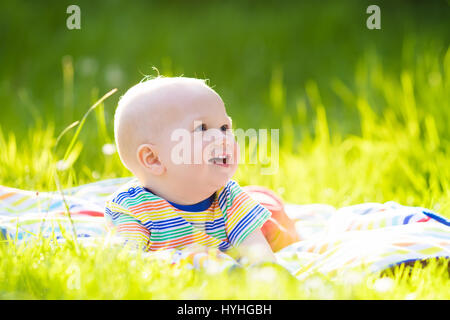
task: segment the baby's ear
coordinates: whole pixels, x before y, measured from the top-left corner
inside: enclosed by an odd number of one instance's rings
[[[161,162],[155,149],[152,144],[143,144],[138,147],[137,152],[137,156],[139,164],[145,168],[146,170],[155,175],[160,175],[164,173],[166,169],[162,162]]]

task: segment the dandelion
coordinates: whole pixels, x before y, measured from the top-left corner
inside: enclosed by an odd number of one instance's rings
[[[110,144],[107,144],[103,145],[102,150],[103,154],[107,155],[108,156],[114,154],[116,152],[116,148],[114,144],[108,143]]]
[[[69,165],[67,162],[68,161],[61,160],[56,163],[56,169],[59,171],[64,171],[68,169]]]

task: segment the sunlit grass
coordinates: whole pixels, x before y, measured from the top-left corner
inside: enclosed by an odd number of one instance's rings
[[[26,246],[0,245],[0,299],[244,299],[450,299],[450,294],[447,289],[450,284],[447,261],[433,260],[423,268],[419,263],[413,266],[400,266],[381,274],[364,275],[363,270],[354,270],[337,280],[328,278],[320,274],[314,274],[305,279],[298,281],[281,268],[266,266],[248,269],[240,269],[213,274],[192,270],[178,266],[171,267],[157,260],[117,247],[103,246],[101,242],[96,246],[76,248],[70,240],[66,244],[51,245],[49,241],[31,243]]]
[[[326,203],[338,207],[365,202],[383,202],[393,200],[402,204],[427,207],[450,218],[450,110],[449,101],[450,51],[447,44],[435,42],[427,48],[415,46],[416,38],[412,36],[404,40],[400,73],[391,71],[381,59],[382,55],[376,49],[368,49],[355,63],[355,70],[347,70],[345,79],[336,74],[327,79],[329,86],[323,86],[324,80],[311,79],[295,92],[291,92],[285,81],[287,70],[278,64],[273,67],[264,88],[259,81],[255,86],[267,100],[271,110],[249,108],[256,118],[269,123],[280,124],[280,151],[277,175],[261,175],[261,165],[241,165],[235,177],[241,185],[256,184],[267,186],[282,196],[287,203]],[[0,299],[450,299],[448,265],[444,262],[433,261],[428,265],[400,266],[384,273],[366,275],[363,269],[353,271],[338,279],[331,279],[315,273],[302,281],[295,280],[283,270],[268,267],[213,275],[180,267],[172,267],[122,248],[100,245],[91,247],[78,246],[72,241],[57,245],[45,240],[21,245],[0,243]],[[35,122],[24,132],[7,131],[0,126],[0,185],[39,191],[57,190],[57,176],[63,189],[103,179],[130,176],[116,153],[102,152],[104,146],[112,144],[111,119],[112,110],[105,110],[107,104],[95,104],[103,93],[95,87],[79,91],[73,78],[77,71],[70,56],[63,59],[62,101],[68,128],[62,136],[57,124],[38,111],[27,88],[20,89],[17,94],[22,104],[18,106],[32,112]],[[88,116],[78,119],[71,117],[81,109],[88,113],[89,105],[76,105],[78,95],[91,97],[91,105],[95,105]],[[164,62],[162,74],[173,75],[170,59]],[[4,92],[12,91],[5,82],[0,84]],[[327,61],[313,60],[316,67]],[[339,108],[336,117],[336,107],[329,102],[334,100]],[[243,74],[245,81],[253,77]],[[344,118],[345,125],[338,122]]]

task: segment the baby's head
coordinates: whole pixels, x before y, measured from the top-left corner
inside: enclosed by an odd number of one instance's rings
[[[169,78],[159,77],[138,84],[129,89],[121,99],[116,110],[114,127],[116,144],[122,162],[138,179],[141,184],[165,199],[180,204],[193,204],[205,199],[211,195],[228,181],[237,170],[238,146],[231,132],[231,120],[219,95],[202,80],[190,78],[178,77]]]

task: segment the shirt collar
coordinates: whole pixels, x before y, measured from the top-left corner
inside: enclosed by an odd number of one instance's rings
[[[215,198],[215,193],[209,197],[197,203],[190,205],[183,205],[172,202],[165,199],[164,200],[166,201],[174,207],[180,210],[188,212],[199,212],[207,210],[212,204],[214,202]],[[151,193],[154,194],[152,191],[147,188],[143,187],[146,191]]]

